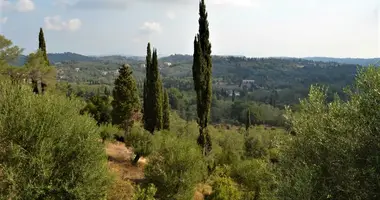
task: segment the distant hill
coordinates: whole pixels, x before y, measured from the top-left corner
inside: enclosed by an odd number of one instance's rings
[[[144,61],[145,57],[141,56],[123,55],[112,55],[92,56],[88,56],[70,52],[66,52],[62,53],[48,53],[48,58],[53,64],[56,63],[68,61],[85,62],[90,62],[105,61],[118,63],[122,63],[132,61]],[[274,59],[293,60],[297,60],[301,59],[313,61],[318,62],[331,62],[343,64],[351,64],[356,65],[367,66],[373,64],[380,66],[380,58],[344,58],[322,57],[306,57],[302,58],[282,57],[272,58]],[[168,56],[158,58],[163,62],[181,63],[185,62],[187,63],[192,61],[192,55],[176,54]],[[264,58],[249,58],[242,56],[222,56],[214,55],[213,58],[217,60],[221,58],[229,58],[252,59],[266,59]],[[24,64],[28,56],[22,55],[16,61],[11,64],[13,65],[20,66]]]
[[[362,66],[375,65],[380,66],[380,58],[340,58],[322,57],[305,57],[304,59],[315,61],[326,62],[332,62],[348,64],[360,65]]]
[[[67,52],[63,52],[65,53],[48,53],[48,57],[49,61],[53,63],[65,61],[79,61],[84,62],[95,61],[99,60],[99,58],[92,56],[87,56],[75,53]]]
[[[57,63],[67,61],[87,62],[91,62],[98,61],[99,59],[99,58],[91,56],[87,56],[75,53],[67,52],[63,52],[65,53],[48,53],[48,58],[51,63]],[[17,60],[11,63],[11,64],[16,66],[20,66],[24,65],[27,59],[27,56],[25,55],[21,55]]]
[[[134,56],[109,55],[101,56],[88,56],[70,52],[66,52],[62,53],[48,53],[48,57],[50,62],[53,64],[63,62],[73,61],[76,62],[102,62],[100,61],[109,62],[122,63],[127,62],[131,60],[140,60],[145,59],[145,58]],[[26,55],[21,55],[17,60],[11,63],[13,65],[17,66],[21,66],[25,64],[27,57]]]

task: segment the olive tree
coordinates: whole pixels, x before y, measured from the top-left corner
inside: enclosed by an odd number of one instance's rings
[[[6,199],[105,199],[108,187],[109,179],[106,162],[106,155],[99,136],[99,130],[95,121],[88,116],[79,115],[79,110],[84,106],[76,100],[68,100],[66,97],[52,94],[40,95],[34,95],[28,85],[13,85],[7,80],[1,80],[0,86],[0,196]]]

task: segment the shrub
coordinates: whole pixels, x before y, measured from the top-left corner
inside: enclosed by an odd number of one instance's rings
[[[212,190],[209,194],[205,194],[205,200],[222,200],[227,199],[225,200],[234,199],[239,200],[242,196],[242,192],[239,191],[238,184],[237,184],[232,180],[230,176],[231,174],[231,167],[228,165],[224,165],[220,166],[217,166],[206,182],[207,184],[212,186]]]
[[[260,137],[251,136],[246,138],[244,143],[245,151],[245,156],[249,158],[263,158],[268,154],[268,150],[264,145],[262,141],[261,137]]]
[[[112,185],[112,187],[110,187],[108,191],[107,200],[128,200],[132,198],[134,194],[134,188],[131,182],[127,180],[122,180],[122,179],[118,177],[114,177],[114,181]]]
[[[244,186],[246,192],[249,196],[253,196],[253,199],[264,199],[268,200],[271,199],[275,199],[273,195],[275,186],[275,176],[271,171],[268,163],[263,160],[254,159],[252,160],[247,160],[243,161],[238,164],[233,166],[231,177],[237,182]]]
[[[142,188],[139,186],[137,186],[133,197],[133,200],[155,200],[154,195],[156,194],[157,190],[157,189],[153,184],[149,184],[147,188]]]
[[[128,146],[132,146],[135,154],[136,154],[136,156],[133,162],[137,163],[141,155],[142,156],[147,156],[152,152],[153,148],[152,138],[152,134],[147,131],[139,124],[134,124],[131,129],[130,132],[125,135],[125,144]]]
[[[114,126],[111,124],[107,124],[105,125],[101,125],[100,128],[100,136],[103,142],[106,140],[108,140],[113,139],[115,135],[119,135],[121,131],[120,129],[115,126]]]
[[[161,138],[161,144],[157,145],[158,149],[151,156],[148,164],[145,169],[145,176],[147,181],[154,184],[158,190],[156,195],[162,199],[174,199],[183,200],[192,199],[194,193],[195,185],[202,179],[205,174],[205,166],[201,152],[199,148],[194,141],[186,139],[177,138],[175,134],[167,133],[166,132],[165,137],[156,136],[154,137]],[[162,134],[164,133],[158,133],[155,135]]]
[[[32,93],[29,86],[23,85],[13,85],[8,81],[0,81],[0,170],[2,174],[0,181],[0,196],[5,199],[104,199],[110,182],[107,169],[105,152],[102,144],[98,142],[99,136],[98,128],[95,121],[89,117],[79,115],[79,110],[84,106],[75,100],[69,100],[65,97],[51,94],[37,95]]]
[[[206,196],[205,200],[237,200],[241,199],[242,195],[242,194],[239,189],[237,184],[229,177],[218,177],[213,181],[212,188],[213,192],[208,196]]]
[[[221,151],[219,155],[217,155],[216,160],[217,158],[217,163],[221,165],[226,164],[234,164],[240,161],[243,155],[244,150],[243,147],[244,142],[243,135],[237,133],[239,132],[236,131],[222,131],[222,136],[217,139],[219,146],[221,147]]]

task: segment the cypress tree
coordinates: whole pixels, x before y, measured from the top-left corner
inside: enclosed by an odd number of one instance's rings
[[[157,50],[155,49],[153,50],[152,63],[152,70],[153,80],[154,80],[152,85],[154,89],[152,90],[154,91],[152,96],[154,100],[153,108],[156,120],[156,124],[155,126],[156,130],[161,130],[163,126],[163,98],[162,83],[158,66],[158,61]]]
[[[196,142],[202,147],[202,151],[204,155],[211,151],[212,146],[210,137],[207,129],[212,97],[212,68],[211,49],[211,45],[209,41],[209,26],[207,18],[206,6],[204,0],[199,1],[199,31],[197,35],[194,40],[193,69],[192,67],[193,73],[194,88],[197,96],[197,113],[198,117],[197,121],[199,126],[199,136]]]
[[[42,28],[40,28],[39,35],[39,49],[43,52],[43,56],[45,60],[47,65],[49,66],[50,64],[49,60],[47,56],[46,44],[45,42],[44,33]]]
[[[274,107],[276,107],[276,102],[278,97],[278,93],[277,90],[273,89],[270,96],[270,104]]]
[[[164,90],[163,103],[163,129],[168,130],[170,130],[170,112],[169,99],[167,90]]]
[[[146,62],[146,76],[144,90],[144,128],[153,134],[155,130],[161,130],[163,126],[163,104],[162,83],[158,66],[158,58],[156,49],[153,50],[153,55],[151,56],[150,44],[148,43],[147,55]]]
[[[112,107],[113,107],[112,114],[112,123],[118,125],[122,125],[127,130],[132,119],[131,119],[134,113],[140,111],[140,103],[135,79],[134,79],[131,68],[125,63],[119,70],[119,75],[115,81],[114,88],[112,92],[113,96]]]
[[[147,87],[150,75],[151,63],[152,57],[151,52],[151,48],[150,43],[148,43],[147,48],[146,65],[145,67],[146,71],[146,75],[143,86],[143,116],[144,128],[150,132],[152,126],[151,125],[151,117],[148,115],[152,113],[148,111],[149,106],[150,108],[151,102],[151,98],[148,98],[149,90],[148,92],[148,87]]]
[[[245,126],[247,133],[251,124],[250,111],[248,108],[246,116],[246,121]]]

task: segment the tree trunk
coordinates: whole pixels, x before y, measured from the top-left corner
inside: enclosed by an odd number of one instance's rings
[[[137,153],[133,161],[134,166],[135,165],[137,165],[137,163],[141,156],[138,154]]]
[[[259,200],[260,198],[260,186],[257,186],[255,190],[255,192],[253,200]]]

